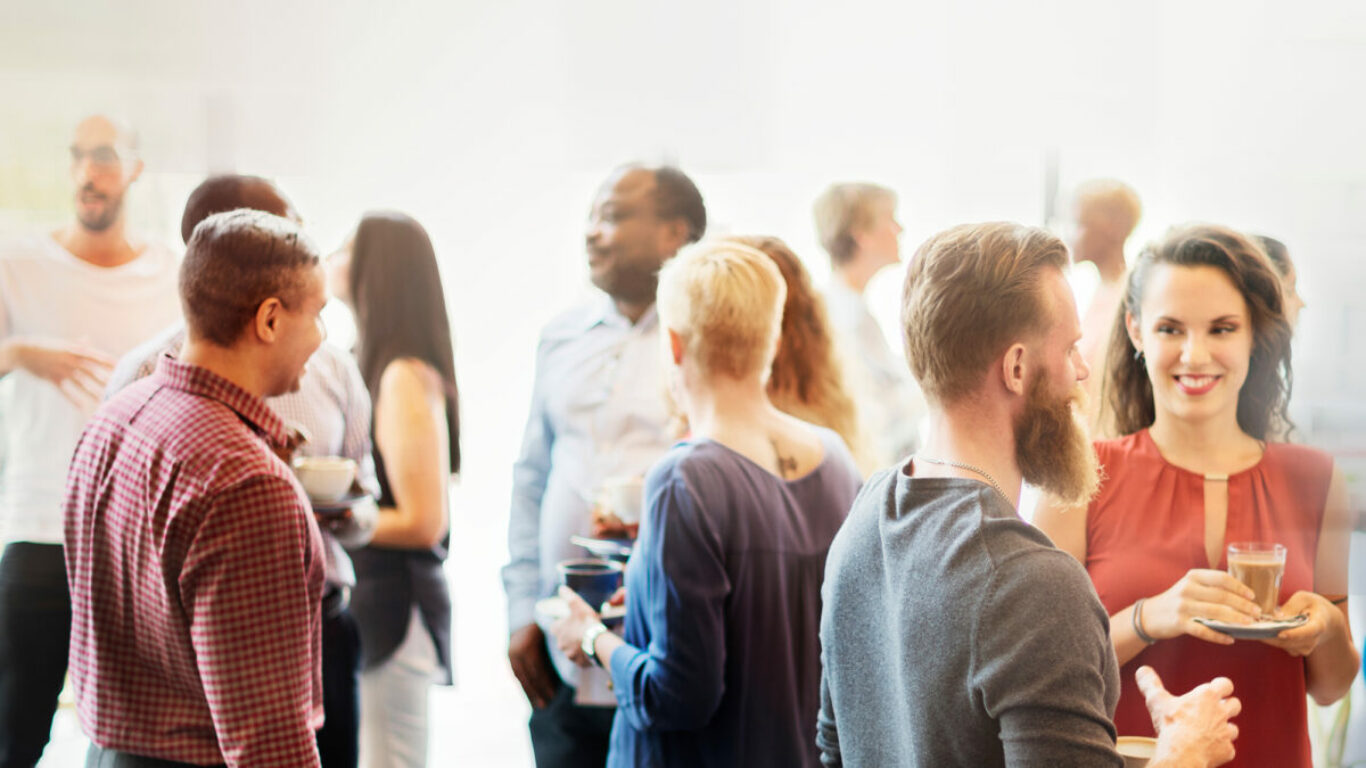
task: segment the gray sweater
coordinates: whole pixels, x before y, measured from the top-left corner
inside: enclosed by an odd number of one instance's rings
[[[910,478],[896,468],[876,474],[864,487],[830,550],[823,589],[821,706],[816,739],[826,766],[1121,766],[1111,720],[1119,694],[1118,670],[1108,635],[1108,618],[1082,566],[1021,519],[991,486],[970,479]]]

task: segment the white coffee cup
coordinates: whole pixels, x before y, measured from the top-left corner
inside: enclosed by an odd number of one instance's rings
[[[351,486],[356,474],[357,463],[349,458],[333,456],[313,457],[304,456],[294,458],[293,467],[295,473],[310,499],[321,502],[334,502],[344,497]]]
[[[1150,737],[1120,736],[1117,740],[1116,748],[1125,761],[1125,768],[1144,768],[1156,753],[1156,740]]]
[[[633,525],[639,523],[643,506],[643,478],[639,476],[617,476],[606,479],[601,486],[601,500],[609,512],[626,525]]]

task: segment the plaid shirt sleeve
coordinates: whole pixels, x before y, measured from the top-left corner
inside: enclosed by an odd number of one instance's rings
[[[309,513],[295,488],[285,478],[260,474],[224,490],[213,499],[186,557],[179,579],[180,594],[190,623],[191,639],[219,745],[229,766],[318,766],[314,732],[315,668],[319,661],[317,623],[321,569],[319,548],[309,542],[318,535],[309,525]]]

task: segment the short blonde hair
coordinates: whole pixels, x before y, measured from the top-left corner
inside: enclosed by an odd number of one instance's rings
[[[813,211],[818,239],[831,258],[833,264],[840,265],[847,263],[854,258],[856,246],[854,235],[856,231],[868,228],[873,224],[877,204],[885,202],[895,206],[897,199],[895,192],[888,188],[873,183],[837,183],[831,185],[818,197],[813,206]]]
[[[1066,269],[1069,258],[1062,240],[1042,229],[1006,222],[961,225],[932,236],[920,246],[910,261],[903,289],[902,321],[907,357],[926,397],[942,405],[954,402],[977,390],[989,365],[1014,342],[1046,330],[1053,316],[1040,284],[1046,268]]]
[[[1127,184],[1117,179],[1109,178],[1099,178],[1085,181],[1078,185],[1074,194],[1074,201],[1078,209],[1089,208],[1102,215],[1112,229],[1112,234],[1119,239],[1127,239],[1142,218],[1142,202],[1135,190]]]
[[[661,326],[679,333],[685,341],[685,356],[695,360],[705,374],[742,378],[758,374],[765,379],[777,348],[786,289],[782,275],[767,254],[736,242],[708,241],[684,249],[661,268],[657,292],[657,310]]]

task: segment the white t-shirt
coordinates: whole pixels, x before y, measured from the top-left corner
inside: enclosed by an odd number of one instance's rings
[[[847,386],[856,403],[862,440],[872,455],[859,463],[865,473],[888,466],[904,458],[916,450],[923,421],[928,411],[924,397],[904,361],[893,353],[880,327],[861,296],[835,276],[827,287],[825,296],[831,327],[835,333]]]
[[[177,286],[178,260],[167,248],[149,244],[141,256],[125,265],[109,268],[91,265],[70,253],[49,236],[32,236],[0,243],[0,338],[23,336],[79,343],[116,358],[181,317]],[[63,542],[62,506],[68,464],[84,426],[95,408],[78,409],[52,384],[19,368],[0,378],[0,541]]]

